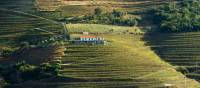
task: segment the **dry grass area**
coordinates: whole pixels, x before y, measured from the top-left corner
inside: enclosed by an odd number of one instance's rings
[[[38,5],[37,4],[38,8],[42,8],[41,11],[61,11],[64,17],[65,16],[77,16],[91,14],[93,13],[94,8],[99,7],[105,8],[106,11],[113,11],[111,10],[116,9],[127,12],[140,11],[150,8],[154,6],[159,5],[165,3],[167,3],[167,1],[163,1],[159,0],[155,1],[149,0],[136,1],[128,0],[123,1],[119,0],[115,1],[117,0],[64,0],[60,1],[56,0],[52,1],[48,0],[37,0],[39,4]],[[46,2],[43,2],[44,1]]]
[[[87,32],[95,34],[95,33],[108,34],[108,33],[113,34],[144,34],[144,31],[140,30],[141,29],[137,27],[133,27],[119,26],[110,25],[94,24],[67,24],[66,26],[68,30],[68,31],[70,34],[77,33]]]
[[[61,2],[61,0],[35,0],[35,4],[38,10],[43,11],[55,11],[59,6],[60,8]]]
[[[85,1],[63,1],[63,5],[107,5],[105,4],[114,5],[134,5],[148,3],[151,1],[142,1],[132,2],[122,1],[118,1],[104,0],[105,1],[102,0],[98,1],[100,0],[96,1],[89,0]]]

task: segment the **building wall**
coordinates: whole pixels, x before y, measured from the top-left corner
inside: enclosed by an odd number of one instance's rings
[[[98,37],[96,38],[80,38],[80,41],[96,41],[101,40],[99,41],[104,40],[104,38]]]

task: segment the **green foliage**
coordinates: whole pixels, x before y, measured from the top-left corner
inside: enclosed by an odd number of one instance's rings
[[[59,73],[59,71],[61,68],[60,64],[57,63],[53,64],[47,63],[45,63],[41,65],[40,68],[40,72],[43,74],[49,74],[57,76]]]
[[[124,14],[125,13],[115,10],[114,9],[112,13],[114,17],[122,17]]]
[[[153,13],[154,17],[153,17],[156,24],[158,24],[159,27],[161,31],[170,32],[175,32],[192,31],[199,31],[200,29],[200,23],[199,25],[200,17],[200,0],[190,1],[192,0],[185,0],[182,2],[177,4],[175,3],[171,3],[167,5],[165,5],[154,10]]]
[[[27,34],[30,34],[31,32],[37,34],[35,35],[23,35],[17,38],[16,43],[21,44],[19,43],[27,42],[31,45],[34,45],[39,44],[37,43],[43,40],[49,39],[52,35],[46,35],[38,32],[36,33],[32,31],[28,31]]]
[[[38,80],[52,77],[57,76],[59,75],[59,71],[61,68],[59,63],[52,64],[48,63],[42,64],[39,66],[35,66],[28,64],[23,61],[24,62],[20,62],[10,66],[6,67],[1,66],[0,70],[0,74],[4,77],[5,81],[11,84],[25,82],[23,81],[34,80]]]
[[[94,13],[96,15],[101,15],[103,11],[103,9],[99,8],[95,8]]]
[[[29,42],[21,42],[20,47],[29,47]]]
[[[114,25],[129,26],[133,26],[138,23],[138,20],[140,19],[132,18],[128,18],[124,17],[127,15],[122,12],[115,10],[113,12],[109,13],[101,13],[103,12],[102,9],[98,8],[95,9],[95,14],[93,15],[77,16],[79,17],[68,18],[64,19],[64,21],[66,21],[68,23],[84,23],[99,24],[109,24]],[[63,19],[59,19],[61,20],[63,21]]]
[[[49,39],[44,40],[38,43],[37,46],[46,47],[60,45],[64,45],[64,42],[61,40],[57,40],[53,38],[49,38]]]
[[[181,67],[177,67],[176,70],[184,74],[188,74],[189,72],[189,71],[186,67],[180,66]]]
[[[5,49],[1,49],[0,52],[0,56],[6,56],[4,57],[11,55],[13,53],[15,49],[9,48],[3,48]]]

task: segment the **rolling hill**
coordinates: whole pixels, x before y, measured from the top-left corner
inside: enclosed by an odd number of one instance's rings
[[[37,82],[27,82],[23,84],[19,85],[15,85],[12,87],[19,88],[23,87],[25,88],[31,86],[37,87],[56,88],[70,87],[71,88],[80,88],[84,87],[89,88],[93,87],[100,88],[131,88],[162,88],[166,84],[172,84],[179,88],[196,88],[200,85],[197,81],[186,78],[184,75],[178,72],[170,65],[161,60],[155,53],[151,51],[150,47],[144,46],[145,42],[141,41],[141,35],[131,35],[127,34],[123,35],[110,34],[112,35],[106,34],[108,35],[98,35],[100,36],[104,36],[106,40],[111,42],[107,45],[69,45],[71,44],[66,45],[66,49],[65,53],[66,55],[60,60],[62,63],[62,69],[59,74],[69,77],[80,79],[79,81],[72,81],[59,79],[55,81],[44,80]]]
[[[68,30],[72,32],[77,32],[88,31],[96,33],[97,32],[102,32],[101,36],[106,37],[104,38],[110,42],[108,45],[96,45],[92,46],[82,45],[72,45],[68,44],[64,47],[66,47],[65,56],[60,60],[62,63],[62,70],[60,71],[61,75],[68,77],[75,78],[81,80],[71,80],[69,79],[65,80],[61,78],[59,79],[46,79],[38,81],[30,81],[20,84],[12,85],[11,88],[25,88],[29,87],[40,88],[64,88],[62,87],[71,88],[80,88],[84,87],[91,88],[99,88],[103,87],[112,88],[131,88],[161,88],[165,85],[163,84],[172,84],[179,88],[199,88],[199,83],[192,79],[187,78],[181,73],[176,71],[173,66],[161,60],[161,58],[154,53],[141,39],[144,35],[134,35],[127,33],[122,32],[133,29],[130,27],[126,27],[106,25],[88,24],[70,24]],[[35,28],[41,28],[55,33],[59,33],[62,26],[58,23],[54,21],[41,17],[37,16],[35,13],[34,1],[20,0],[3,0],[0,4],[0,46],[6,46],[15,48],[19,46],[21,42],[33,42],[40,39],[44,38],[49,34],[39,31],[32,30]],[[147,1],[142,1],[137,4],[133,3],[137,1],[131,2],[134,4],[126,4],[124,1],[121,5],[119,4],[123,2],[116,3],[112,3],[102,7],[111,8],[111,9],[115,7],[123,11],[129,11],[131,12],[140,9],[144,9],[149,7],[155,4],[166,3],[159,0],[155,3],[151,1],[145,0]],[[80,6],[74,5],[70,5],[66,6],[64,5],[56,10],[63,12],[64,16],[72,16],[80,15],[91,14],[94,8],[92,7],[100,7],[97,5],[86,5]],[[102,34],[105,32],[107,32],[112,29],[117,33],[111,34]],[[178,44],[174,42],[167,42],[175,45]],[[126,0],[130,2],[133,0]]]
[[[168,64],[162,61],[155,53],[150,50],[150,48],[143,45],[145,43],[140,40],[141,35],[136,36],[130,35],[99,35],[104,37],[108,40],[112,42],[108,45],[104,46],[83,46],[69,45],[67,46],[66,55],[61,61],[63,62],[63,70],[61,73],[71,77],[84,79],[91,80],[95,82],[95,84],[85,85],[81,86],[92,87],[92,86],[97,87],[114,87],[112,88],[132,87],[147,88],[145,87],[152,88],[163,87],[164,84],[175,84],[179,88],[184,88],[184,76],[176,71]],[[191,85],[196,82],[186,78],[187,83],[192,82],[185,88],[193,88],[198,87],[198,84]],[[79,83],[77,84],[74,85],[80,85]]]

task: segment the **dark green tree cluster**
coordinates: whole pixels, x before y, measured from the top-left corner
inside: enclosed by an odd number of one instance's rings
[[[200,0],[182,0],[184,1],[177,2],[173,2],[169,4],[162,6],[153,10],[153,19],[156,24],[158,24],[160,31],[169,32],[182,32],[195,31],[199,31],[200,29]]]
[[[177,67],[176,70],[184,74],[186,74],[190,73],[188,69],[187,68],[182,66],[183,67]]]
[[[115,10],[112,11],[114,12],[104,12],[103,9],[99,8],[97,8],[94,10],[94,14],[93,15],[89,15],[74,17],[70,18],[62,19],[62,21],[66,21],[68,23],[86,23],[101,24],[119,25],[122,26],[134,26],[134,25],[138,23],[136,22],[140,20],[139,19],[133,18],[125,18],[126,14],[123,12]]]
[[[11,55],[15,50],[16,49],[10,48],[2,48],[4,49],[0,49],[0,56],[7,57]]]
[[[28,64],[24,62],[22,62],[6,67],[1,66],[0,69],[0,75],[3,77],[6,82],[12,84],[19,83],[30,80],[37,80],[53,77],[55,77],[59,75],[59,71],[61,68],[60,64],[58,63],[52,64],[46,63],[39,65],[41,66],[36,66]]]

